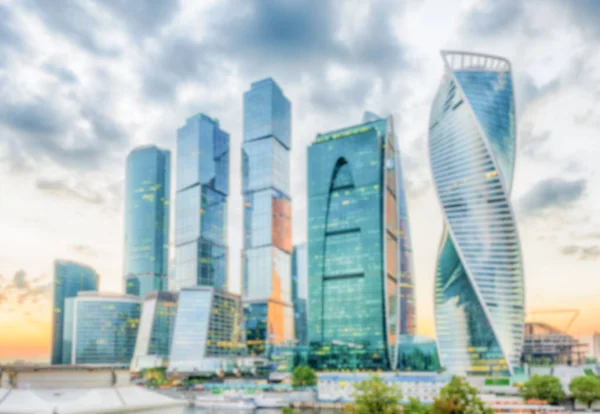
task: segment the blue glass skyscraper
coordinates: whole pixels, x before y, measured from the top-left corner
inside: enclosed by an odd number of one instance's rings
[[[63,331],[65,323],[65,303],[66,299],[74,297],[81,291],[93,291],[98,289],[98,276],[96,272],[88,266],[78,263],[60,260],[55,260],[54,265],[53,304],[52,347],[51,363],[56,364],[71,363],[63,360],[63,350],[64,346]]]
[[[153,146],[135,148],[129,155],[127,159],[125,203],[125,240],[124,263],[125,289],[126,293],[144,298],[150,291],[167,291],[169,239],[170,160],[170,152]]]
[[[276,344],[294,339],[294,318],[291,294],[291,258],[292,250],[289,152],[291,148],[291,105],[277,84],[272,79],[268,78],[251,84],[251,89],[244,94],[244,124],[242,164],[244,211],[243,292],[246,335],[249,351],[254,354],[262,353],[267,342]]]
[[[510,374],[519,360],[524,338],[524,292],[520,244],[515,219],[510,200],[515,160],[515,114],[511,65],[505,58],[460,52],[442,52],[446,70],[431,109],[429,132],[429,152],[434,182],[443,213],[444,229],[438,255],[435,285],[435,319],[440,362],[450,373],[465,374]]]
[[[218,122],[203,114],[197,114],[187,120],[186,124],[177,131],[177,160],[176,225],[175,233],[176,255],[175,288],[202,286],[211,286],[221,290],[227,290],[227,266],[226,227],[227,199],[229,188],[229,134],[221,129]]]
[[[295,337],[298,345],[308,345],[307,321],[308,299],[308,269],[307,244],[302,244],[294,246],[292,261],[292,298],[294,310],[294,317]]]
[[[318,369],[395,369],[397,360],[397,340],[399,333],[399,319],[403,317],[399,312],[400,250],[398,241],[401,236],[397,202],[400,190],[397,160],[397,146],[392,117],[382,118],[367,112],[362,124],[318,135],[308,150],[308,251],[309,287],[308,338],[311,351],[309,363]]]

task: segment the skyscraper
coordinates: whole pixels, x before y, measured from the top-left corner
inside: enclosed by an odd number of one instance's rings
[[[397,202],[399,226],[398,242],[400,266],[399,297],[400,331],[400,335],[416,335],[416,314],[415,310],[416,304],[414,286],[415,288],[412,248],[408,215],[408,211],[405,194],[405,189],[401,162],[400,151],[396,150],[396,161],[397,187],[396,198]]]
[[[435,320],[441,365],[452,373],[468,374],[511,373],[519,361],[524,337],[524,305],[523,276],[519,238],[510,199],[515,159],[515,115],[511,66],[507,59],[465,52],[442,52],[445,68],[445,73],[432,106],[429,129],[429,152],[434,181],[443,214],[444,229],[438,254],[435,285]]]
[[[291,292],[291,258],[292,250],[289,154],[291,147],[291,105],[279,87],[271,78],[252,83],[251,89],[244,94],[244,139],[242,159],[244,214],[243,290],[244,310],[246,321],[246,336],[250,353],[261,354],[267,342],[276,343],[294,340],[294,319]]]
[[[295,337],[299,345],[307,345],[308,341],[307,325],[308,287],[308,268],[307,247],[306,243],[294,246],[292,261],[292,298],[294,310],[294,319]]]
[[[367,112],[362,124],[319,135],[308,149],[308,231],[309,305],[308,339],[311,350],[310,363],[317,368],[344,369],[395,369],[397,361],[397,338],[399,331],[398,283],[400,279],[398,199],[397,150],[392,117],[382,118]]]
[[[81,291],[93,291],[98,289],[98,275],[93,269],[85,265],[73,262],[58,260],[54,262],[53,309],[52,346],[51,364],[68,364],[71,360],[63,360],[63,348],[64,346],[63,331],[65,323],[65,300],[76,296]]]
[[[81,364],[99,364],[129,366],[134,352],[141,309],[141,301],[138,296],[109,294],[94,292],[81,292],[75,297],[67,299],[65,307],[68,311],[65,316],[65,335],[71,343],[71,352],[65,350],[64,355],[69,355],[71,360],[64,363]]]
[[[124,265],[125,287],[126,293],[143,298],[152,291],[167,291],[169,239],[170,162],[170,152],[153,146],[147,146],[134,149],[127,158],[125,202],[125,240]]]
[[[153,292],[146,297],[143,303],[135,349],[131,367],[132,371],[138,372],[142,369],[160,367],[166,366],[170,352],[170,346],[173,335],[177,305],[177,294],[166,292]]]
[[[187,120],[186,124],[177,131],[177,160],[176,225],[175,233],[176,255],[175,288],[180,289],[185,287],[212,286],[221,290],[227,290],[227,267],[226,226],[227,200],[229,185],[229,134],[220,129],[218,121],[214,120],[203,114],[197,114]]]

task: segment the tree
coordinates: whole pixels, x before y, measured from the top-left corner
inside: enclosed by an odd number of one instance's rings
[[[292,376],[292,383],[293,387],[314,386],[317,384],[317,377],[315,371],[309,367],[305,366],[299,366],[294,369]]]
[[[408,403],[403,405],[403,410],[404,414],[430,414],[432,410],[431,411],[431,406],[420,402],[417,398],[411,397]]]
[[[526,400],[533,399],[537,399],[546,401],[551,404],[557,404],[566,397],[559,379],[551,375],[533,375],[519,390],[521,396]]]
[[[394,414],[399,412],[399,404],[402,398],[402,391],[393,385],[388,385],[381,377],[373,376],[370,378],[359,382],[354,385],[354,391],[352,395],[355,400],[354,404],[345,407],[345,411],[357,414]]]
[[[432,414],[492,414],[493,410],[489,407],[479,398],[477,388],[473,387],[464,377],[454,376],[451,380],[440,392],[440,396],[435,399]]]
[[[587,375],[573,378],[569,386],[570,391],[575,400],[580,401],[588,406],[588,410],[592,404],[596,399],[600,399],[600,379],[594,376],[588,376]]]

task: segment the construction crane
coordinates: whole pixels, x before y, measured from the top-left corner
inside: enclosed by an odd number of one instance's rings
[[[568,313],[572,313],[573,315],[566,325],[564,332],[567,333],[572,325],[579,315],[580,311],[579,309],[551,309],[547,310],[530,311],[527,314],[528,317],[535,314]]]

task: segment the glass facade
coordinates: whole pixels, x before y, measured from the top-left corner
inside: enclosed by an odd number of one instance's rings
[[[398,232],[398,241],[400,268],[399,299],[400,315],[400,335],[412,335],[416,334],[416,309],[412,245],[410,235],[410,230],[402,169],[401,162],[400,151],[397,151],[396,164],[397,179],[398,181],[397,204],[399,225]]]
[[[138,296],[143,299],[149,292],[167,290],[169,239],[170,160],[170,151],[162,150],[154,146],[136,148],[130,153],[127,159],[125,201],[125,225],[124,262],[125,290],[127,294]]]
[[[417,335],[401,335],[399,342],[399,348],[398,369],[402,371],[412,371],[429,372],[438,371],[441,369],[439,361],[436,342],[433,338],[429,338]]]
[[[505,59],[489,56],[457,52],[442,52],[447,69],[432,106],[430,119],[429,150],[433,176],[444,219],[444,229],[438,257],[435,286],[435,314],[440,360],[450,373],[469,374],[510,374],[519,362],[524,336],[524,299],[523,276],[519,238],[510,199],[515,158],[515,116],[510,63]]]
[[[64,359],[65,346],[70,346],[71,342],[65,343],[65,339],[63,335],[66,320],[65,315],[66,300],[76,296],[81,291],[94,291],[98,289],[98,275],[93,269],[85,265],[72,262],[58,260],[54,262],[53,308],[52,345],[51,364],[66,364],[70,363],[70,358]],[[70,355],[67,350],[67,356]]]
[[[393,369],[396,365],[400,314],[398,293],[400,274],[398,200],[399,182],[396,169],[397,152],[392,117],[383,119],[367,112],[362,124],[318,136],[308,150],[308,272],[309,276],[308,315],[308,338],[311,349],[310,364],[319,369]]]
[[[277,344],[294,340],[294,311],[292,301],[291,264],[292,246],[290,181],[289,170],[289,152],[291,148],[291,105],[277,84],[271,78],[253,83],[250,90],[244,94],[244,140],[242,156],[243,195],[244,203],[244,248],[242,260],[244,309],[246,322],[246,335],[250,352],[254,354],[263,354],[266,343]]]
[[[136,372],[142,369],[166,366],[170,351],[170,345],[173,335],[177,305],[177,295],[169,292],[154,292],[147,296],[143,304],[133,360],[131,370]]]
[[[198,114],[188,119],[185,125],[177,131],[177,176],[175,241],[176,247],[176,268],[174,285],[178,289],[197,286],[212,286],[221,290],[227,290],[227,259],[226,234],[227,200],[229,184],[229,134],[220,129],[218,121],[212,119],[203,114]]]
[[[94,293],[89,294],[81,293],[74,299],[70,311],[69,320],[72,320],[72,340],[71,363],[78,364],[130,365],[134,351],[141,310],[141,301],[138,297],[129,295],[122,296],[118,295],[111,296]]]
[[[236,357],[243,354],[245,348],[242,339],[241,301],[239,296],[216,290],[210,287],[199,287],[195,288],[185,288],[180,291],[178,306],[169,361],[169,372],[177,372],[183,374],[214,372],[213,367],[222,365],[214,361]]]
[[[292,297],[294,309],[294,317],[295,337],[298,345],[303,346],[308,344],[307,320],[308,290],[308,271],[307,244],[294,246],[292,261]]]

